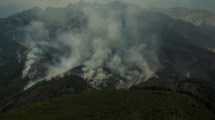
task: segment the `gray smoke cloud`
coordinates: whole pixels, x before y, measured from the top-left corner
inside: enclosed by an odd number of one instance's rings
[[[159,37],[158,33],[148,33],[149,26],[142,17],[142,11],[138,6],[131,4],[124,4],[120,2],[108,3],[109,4],[87,3],[82,3],[84,2],[72,5],[72,11],[74,11],[78,14],[70,25],[72,25],[65,30],[58,30],[61,32],[57,32],[55,37],[50,37],[50,31],[44,21],[32,21],[24,30],[26,34],[24,43],[28,48],[25,68],[23,71],[23,78],[27,77],[31,78],[31,82],[24,88],[26,89],[43,80],[50,80],[53,78],[62,77],[73,68],[81,65],[85,65],[82,69],[83,73],[81,76],[89,82],[93,87],[98,88],[99,85],[107,82],[115,76],[117,76],[121,79],[118,79],[114,86],[116,88],[128,88],[134,85],[142,82],[154,76],[158,63],[156,51],[159,46],[158,41]],[[60,23],[68,26],[66,23]]]

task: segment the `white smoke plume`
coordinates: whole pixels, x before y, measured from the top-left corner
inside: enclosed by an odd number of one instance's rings
[[[50,80],[56,77],[63,77],[65,73],[69,71],[73,68],[81,65],[85,66],[82,69],[83,73],[82,77],[87,80],[88,80],[91,85],[96,88],[102,84],[107,82],[117,76],[117,82],[113,83],[115,88],[128,88],[136,84],[143,82],[153,76],[158,63],[156,54],[156,50],[159,44],[156,42],[159,38],[158,33],[152,33],[148,32],[149,27],[142,18],[142,10],[134,4],[125,4],[120,2],[116,2],[105,4],[89,3],[79,2],[81,3],[74,4],[70,6],[65,10],[71,12],[70,17],[65,14],[61,14],[67,22],[70,20],[70,23],[60,23],[67,29],[60,29],[56,32],[54,38],[51,34],[50,26],[45,22],[43,20],[31,22],[25,29],[26,37],[25,42],[25,46],[28,46],[27,56],[24,70],[23,71],[23,77],[29,77],[33,80],[26,86],[26,89],[37,83],[38,81],[45,80]],[[71,18],[73,19],[71,24]]]

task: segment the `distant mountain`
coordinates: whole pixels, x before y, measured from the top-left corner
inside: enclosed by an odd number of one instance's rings
[[[198,26],[211,26],[215,27],[215,14],[206,10],[200,10],[196,9],[198,10],[183,8],[174,8],[164,9],[154,8],[149,10],[159,12],[161,12],[168,15],[169,16],[175,19],[179,19],[183,21],[191,23]]]
[[[165,14],[174,19],[176,19],[181,20],[186,22],[191,23],[199,27],[198,30],[200,31],[212,39],[215,40],[214,33],[215,35],[215,13],[209,12],[211,11],[203,10],[182,8],[173,8],[165,9],[153,8],[148,11],[160,12]]]

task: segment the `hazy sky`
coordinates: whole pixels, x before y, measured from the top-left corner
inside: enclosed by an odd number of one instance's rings
[[[23,10],[31,8],[36,6],[44,8],[44,7],[51,6],[59,7],[66,6],[69,2],[74,3],[79,1],[81,0],[0,0],[0,18],[6,17],[17,12],[19,12]],[[119,1],[123,1],[137,4],[142,7],[160,7],[164,8],[169,7],[183,7],[201,9],[206,9],[215,12],[215,0],[121,0]],[[81,1],[93,2],[98,1],[96,2],[112,1],[114,0],[83,0]]]

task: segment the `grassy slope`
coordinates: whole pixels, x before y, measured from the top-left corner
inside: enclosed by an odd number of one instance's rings
[[[138,85],[131,88],[133,90],[163,90],[174,91],[185,94],[190,96],[196,100],[204,104],[209,109],[214,113],[215,113],[215,90],[214,85],[215,87],[215,82],[213,81],[206,81],[199,79],[200,80],[196,79],[189,78],[191,79],[186,79],[182,81],[161,80],[152,78],[152,79]]]
[[[83,120],[81,119],[90,120],[105,120],[103,119],[112,120],[134,120],[147,119],[172,120],[176,119],[179,120],[206,120],[215,119],[213,114],[203,105],[197,102],[190,97],[186,95],[180,94],[175,92],[163,91],[92,91],[79,94],[75,94],[67,95],[60,97],[56,98],[33,103],[25,105],[8,112],[0,114],[0,119],[5,120],[68,120]]]

